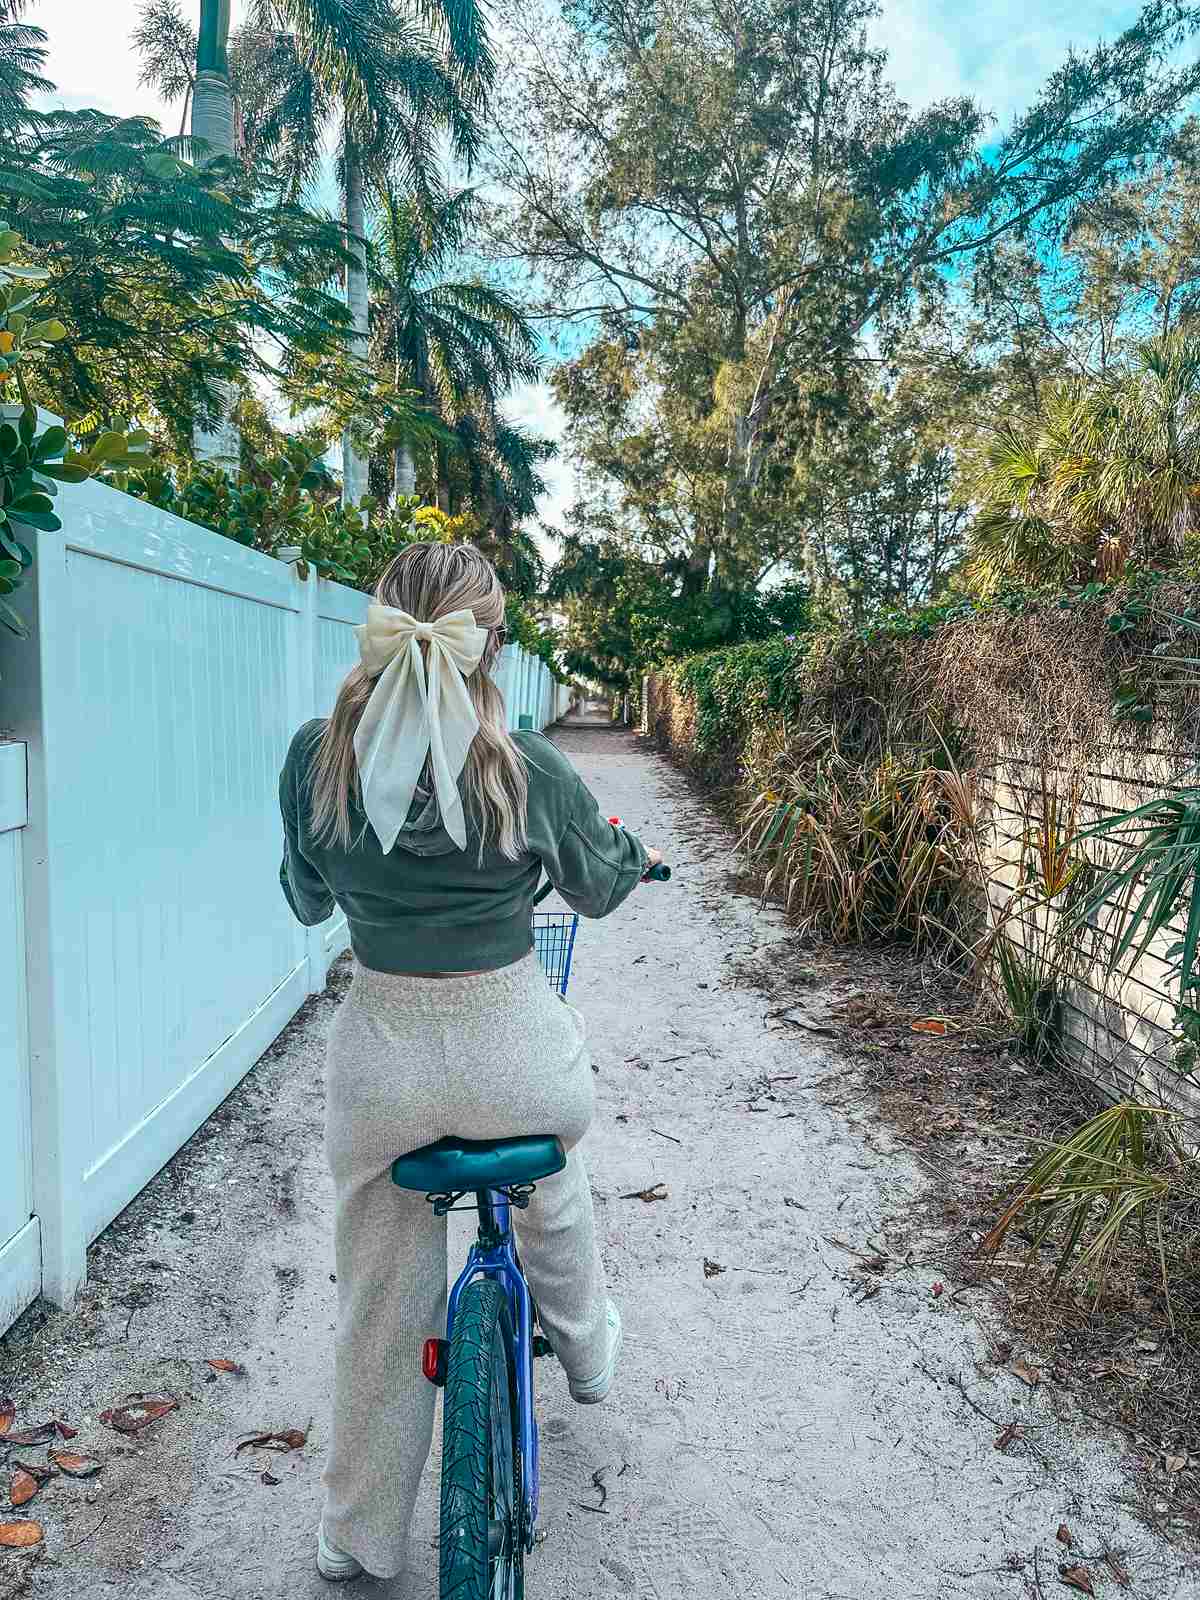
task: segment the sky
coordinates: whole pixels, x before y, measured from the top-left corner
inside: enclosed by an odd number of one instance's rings
[[[1123,0],[930,0],[883,0],[883,13],[872,26],[874,41],[889,50],[891,76],[904,99],[915,108],[955,95],[969,95],[998,116],[1001,128],[1029,102],[1071,45],[1086,49],[1101,35],[1109,37],[1134,20],[1140,7]],[[156,115],[170,132],[178,128],[178,112],[163,106],[152,92],[138,85],[139,63],[129,41],[139,13],[139,0],[107,0],[90,6],[79,0],[29,0],[24,19],[46,29],[50,48],[46,74],[59,87],[53,103],[72,109],[89,104],[115,113]],[[562,435],[563,418],[546,383],[526,385],[512,395],[506,407],[510,416],[557,439]],[[559,525],[572,496],[573,474],[570,462],[563,459],[545,469],[550,489],[540,508],[543,522]],[[242,0],[231,0],[235,27],[245,10]]]

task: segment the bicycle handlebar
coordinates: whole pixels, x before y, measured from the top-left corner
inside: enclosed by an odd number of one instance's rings
[[[651,882],[666,882],[671,880],[672,870],[669,865],[660,862],[650,867],[641,879],[642,883]],[[532,904],[538,905],[553,892],[554,885],[548,878],[535,894]]]

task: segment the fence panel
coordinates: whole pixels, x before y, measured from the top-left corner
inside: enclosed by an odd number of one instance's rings
[[[5,1154],[0,1166],[0,1331],[7,1327],[38,1294],[41,1284],[40,1223],[34,1212],[32,1171],[30,1073],[28,1056],[22,867],[20,832],[26,821],[26,752],[23,743],[0,744],[0,1125],[5,1131]]]
[[[278,773],[291,735],[307,718],[330,713],[340,682],[358,657],[353,627],[365,618],[368,596],[310,575],[91,481],[62,489],[60,534],[27,533],[36,555],[30,583],[16,598],[30,628],[29,640],[0,639],[0,724],[25,743],[0,748],[0,939],[11,945],[0,982],[18,986],[28,969],[28,1065],[21,1007],[15,995],[0,998],[0,1118],[11,1133],[0,1188],[0,1328],[30,1294],[31,1271],[51,1299],[69,1306],[86,1273],[86,1247],[222,1101],[325,976],[347,936],[340,914],[313,931],[299,928],[279,891]],[[506,649],[502,677],[511,721],[545,722],[542,662]],[[8,750],[28,753],[28,825],[10,819],[4,783]]]
[[[26,832],[29,965],[47,976],[31,994],[31,1039],[35,1050],[34,1153],[48,1292],[68,1301],[83,1273],[83,1249],[195,1129],[273,1038],[307,993],[305,942],[277,892],[277,777],[290,729],[289,677],[300,620],[300,587],[287,566],[91,482],[62,496],[63,534],[37,536],[35,640],[7,649],[0,684],[11,719],[28,736],[40,807]]]

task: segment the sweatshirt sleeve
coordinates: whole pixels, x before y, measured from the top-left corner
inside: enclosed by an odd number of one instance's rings
[[[304,926],[315,926],[330,918],[335,908],[335,901],[320,873],[303,852],[300,840],[299,813],[299,781],[297,755],[298,735],[291,748],[280,778],[279,792],[284,831],[284,854],[280,869],[280,883],[291,910]]]
[[[612,825],[601,815],[597,801],[578,778],[568,818],[554,845],[541,851],[544,869],[560,895],[573,910],[588,918],[602,918],[616,909],[636,887],[647,867],[647,852],[636,836],[621,826]]]

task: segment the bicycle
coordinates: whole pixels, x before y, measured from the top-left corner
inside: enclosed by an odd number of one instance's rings
[[[522,1270],[511,1225],[511,1208],[525,1209],[537,1183],[566,1167],[566,1152],[557,1136],[535,1136],[491,1141],[445,1138],[395,1159],[391,1179],[401,1187],[424,1192],[439,1217],[453,1210],[478,1209],[479,1234],[448,1297],[446,1337],[425,1340],[421,1367],[428,1381],[444,1389],[439,1558],[440,1600],[523,1600],[525,1555],[533,1550],[539,1498],[538,1435],[533,1402],[532,1360],[554,1354],[544,1336],[536,1333],[537,1311]],[[535,949],[553,988],[565,997],[579,918],[569,911],[533,914]],[[671,869],[660,863],[642,881],[668,881]],[[534,897],[537,905],[552,891],[549,882]],[[468,1206],[457,1205],[469,1193],[475,1197]]]

